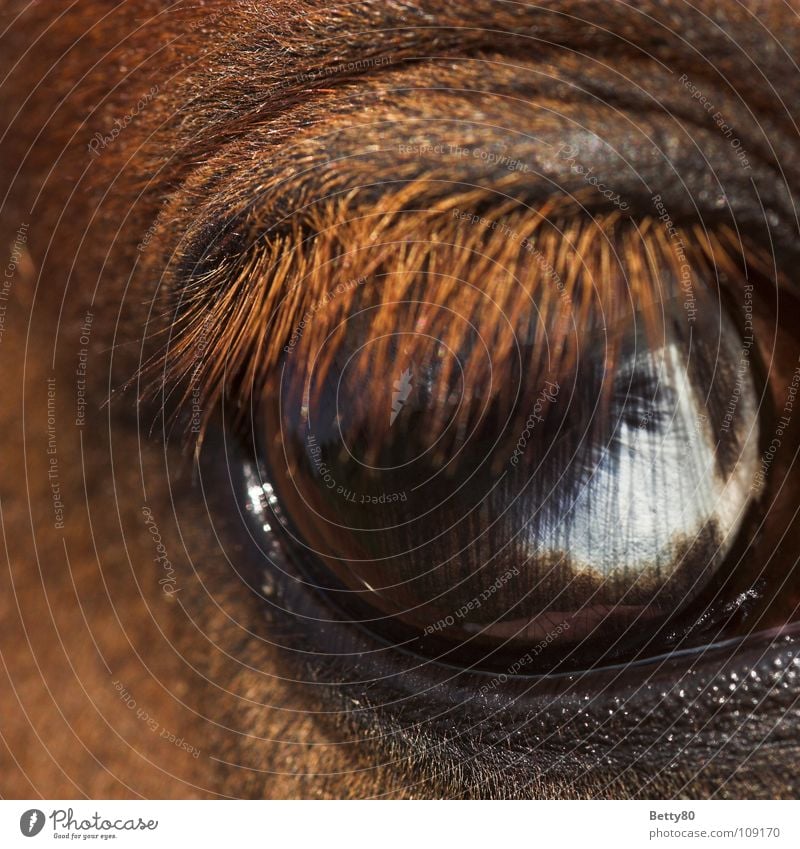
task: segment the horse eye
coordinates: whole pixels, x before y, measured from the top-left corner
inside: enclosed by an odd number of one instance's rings
[[[704,284],[691,304],[677,294],[677,282],[666,265],[652,271],[662,296],[645,298],[621,259],[616,288],[605,278],[574,282],[570,293],[551,276],[558,298],[539,288],[526,309],[514,312],[490,299],[452,296],[454,286],[428,280],[389,302],[393,270],[343,285],[356,289],[345,310],[335,311],[326,297],[290,333],[268,387],[252,399],[251,505],[306,582],[333,602],[345,620],[362,625],[393,644],[451,663],[501,669],[527,649],[528,672],[566,671],[628,660],[688,645],[732,613],[727,577],[758,510],[761,419],[757,364],[739,314]]]

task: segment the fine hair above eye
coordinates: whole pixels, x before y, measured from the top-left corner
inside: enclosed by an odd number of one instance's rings
[[[471,386],[490,386],[501,395],[510,385],[496,367],[523,368],[532,395],[545,379],[555,380],[571,371],[582,347],[585,355],[592,341],[611,369],[620,338],[633,318],[657,341],[673,317],[690,328],[700,309],[719,300],[721,284],[734,292],[769,267],[769,256],[761,247],[744,243],[726,226],[708,232],[698,225],[668,230],[657,219],[634,220],[615,212],[591,216],[575,203],[560,199],[535,210],[508,200],[491,207],[483,192],[456,196],[432,209],[419,209],[425,198],[424,183],[364,208],[338,201],[320,202],[293,226],[291,235],[274,237],[239,227],[236,249],[229,253],[214,248],[214,262],[188,281],[175,276],[170,285],[175,320],[169,341],[147,371],[153,393],[174,387],[185,404],[193,390],[202,394],[204,415],[210,415],[222,394],[246,421],[249,406],[283,359],[293,356],[315,362],[309,392],[324,378],[341,336],[356,313],[368,336],[377,338],[370,366],[378,369],[392,360],[394,329],[401,311],[407,324],[415,310],[428,335],[455,352],[469,344],[469,315],[480,319],[481,340],[492,349],[491,366],[478,347],[466,359],[463,380],[467,396]],[[528,362],[519,362],[519,339],[534,340]],[[363,404],[363,415],[370,420],[370,400],[366,394],[352,403]],[[468,423],[474,407],[464,402],[460,411]]]

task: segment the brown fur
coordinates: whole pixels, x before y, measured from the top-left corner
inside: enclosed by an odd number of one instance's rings
[[[709,760],[712,742],[701,733],[672,768],[653,741],[674,718],[665,707],[643,709],[638,755],[601,761],[573,727],[543,724],[541,734],[575,756],[567,767],[536,768],[534,742],[509,737],[511,720],[485,726],[495,748],[435,725],[376,709],[339,668],[298,662],[292,621],[269,620],[228,555],[239,550],[226,513],[213,511],[214,492],[198,492],[184,442],[175,437],[164,451],[158,403],[137,418],[136,400],[149,398],[155,373],[186,377],[207,315],[214,329],[202,381],[209,412],[221,387],[221,362],[257,383],[310,298],[331,286],[324,270],[350,248],[363,253],[336,273],[354,276],[388,264],[401,267],[397,292],[409,291],[432,261],[491,292],[516,317],[521,303],[503,278],[483,271],[496,263],[518,278],[521,253],[477,230],[453,225],[453,206],[506,214],[517,232],[538,230],[543,252],[576,293],[575,267],[554,235],[560,227],[604,286],[610,239],[629,239],[619,264],[647,303],[654,284],[653,255],[669,266],[674,253],[623,160],[634,135],[628,115],[668,148],[677,173],[708,199],[723,182],[731,206],[700,216],[662,164],[638,170],[667,199],[700,278],[719,271],[733,289],[749,275],[782,279],[784,289],[765,292],[758,344],[770,362],[770,394],[782,405],[798,352],[795,330],[772,321],[776,302],[792,311],[792,203],[800,178],[795,112],[800,93],[800,29],[792,5],[764,2],[638,3],[561,0],[543,9],[519,4],[373,1],[335,6],[313,0],[35,3],[12,0],[0,14],[3,109],[0,146],[3,252],[24,221],[30,230],[16,270],[2,345],[3,468],[0,495],[6,569],[0,594],[0,755],[3,796],[96,797],[634,796],[719,795],[796,796],[796,707],[789,696],[750,719],[751,736],[767,743]],[[558,157],[541,157],[532,137],[585,146],[594,129],[618,145],[597,173],[630,200],[639,231],[571,175],[562,178],[559,200],[551,198]],[[509,157],[532,164],[543,180],[532,190],[523,172],[398,155],[397,144],[447,141],[486,148],[509,137]],[[738,169],[710,116],[675,81],[682,72],[706,87],[753,157],[752,173]],[[778,576],[796,549],[795,503],[785,498],[775,502],[762,542]],[[56,379],[56,439],[65,528],[55,529],[47,444],[47,377]],[[166,594],[141,506],[149,506],[175,571],[176,595]],[[89,347],[86,425],[75,427],[76,369],[82,347]],[[95,156],[87,146],[128,114],[127,126]],[[396,243],[428,229],[434,220],[439,237],[437,248]],[[738,728],[729,714],[713,713],[703,729],[711,736]],[[292,280],[303,280],[298,298],[266,322]],[[275,236],[254,251],[242,237],[273,227]],[[799,597],[789,585],[778,620],[792,617]],[[774,469],[791,491],[790,455],[781,456]],[[458,267],[465,250],[480,250],[485,265]],[[355,166],[328,162],[331,150],[340,158],[368,152]],[[209,243],[222,248],[210,258],[184,249]],[[407,183],[366,192],[371,177]],[[89,345],[80,342],[86,311],[94,314]],[[597,307],[578,298],[579,325]],[[199,756],[169,741],[181,737]],[[753,199],[751,176],[763,192]]]

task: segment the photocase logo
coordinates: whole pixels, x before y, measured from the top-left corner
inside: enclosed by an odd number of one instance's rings
[[[30,837],[36,836],[43,829],[45,822],[45,815],[40,809],[31,809],[24,812],[20,818],[20,829],[23,835]]]
[[[413,388],[411,368],[403,371],[398,379],[393,382],[394,390],[392,394],[392,401],[390,417],[390,428],[405,405]]]

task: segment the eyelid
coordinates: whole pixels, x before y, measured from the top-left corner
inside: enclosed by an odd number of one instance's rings
[[[471,95],[455,98],[451,114],[433,124],[416,117],[415,92],[399,89],[391,107],[372,90],[363,95],[372,110],[365,125],[353,125],[353,106],[341,115],[332,110],[324,136],[314,129],[296,134],[289,146],[274,127],[254,128],[248,136],[213,158],[177,191],[163,214],[171,232],[184,234],[166,273],[167,310],[175,329],[170,350],[149,372],[160,374],[166,361],[168,384],[177,385],[194,368],[199,339],[204,336],[207,350],[197,382],[207,411],[214,408],[224,379],[234,379],[250,390],[257,387],[277,361],[269,343],[299,323],[282,305],[313,295],[306,276],[310,269],[320,292],[336,280],[356,278],[364,272],[346,269],[355,239],[380,242],[383,223],[376,215],[373,228],[356,237],[344,218],[417,209],[415,234],[405,238],[426,239],[431,216],[459,205],[496,220],[513,208],[568,223],[568,214],[617,216],[620,210],[585,180],[587,170],[629,202],[631,220],[648,221],[674,246],[683,243],[721,258],[730,250],[745,250],[747,263],[762,251],[754,240],[736,245],[713,238],[734,215],[737,227],[764,225],[763,201],[773,211],[781,206],[774,173],[756,163],[752,172],[730,172],[728,142],[712,130],[700,129],[689,138],[678,131],[668,115],[650,114],[640,144],[631,143],[629,122],[618,119],[624,103],[604,112],[586,93],[575,87],[575,102],[561,103],[558,115],[545,98],[534,104],[519,100],[515,126],[504,126],[500,136],[492,119],[491,98],[480,100],[486,114],[477,125]],[[470,156],[448,157],[401,153],[399,143],[450,144],[455,137],[466,150],[487,152],[497,145],[504,159]],[[313,250],[338,228],[344,234],[337,247],[343,264],[324,279],[323,258]],[[591,103],[603,138],[573,119]],[[581,174],[564,152],[565,145],[580,158]],[[531,79],[546,92],[550,84],[531,71]],[[530,168],[510,170],[501,162],[516,161]],[[497,82],[513,91],[520,79]],[[669,137],[669,161],[662,155]]]
[[[197,259],[211,246],[231,237],[231,224],[245,214],[257,213],[273,238],[285,232],[291,217],[303,213],[297,198],[312,202],[333,192],[359,192],[366,202],[380,197],[387,182],[403,181],[423,176],[441,182],[438,198],[447,197],[457,185],[496,186],[500,192],[536,208],[554,194],[578,195],[596,180],[630,203],[631,215],[660,215],[653,198],[657,197],[675,224],[700,218],[708,224],[735,219],[740,227],[763,224],[765,212],[792,221],[791,199],[775,173],[755,156],[749,171],[732,161],[729,142],[668,70],[647,65],[649,89],[646,93],[607,63],[588,62],[594,73],[587,78],[584,66],[540,69],[538,63],[518,59],[511,64],[490,63],[491,87],[483,91],[487,72],[482,63],[465,61],[436,69],[436,92],[447,98],[444,113],[434,122],[421,117],[419,81],[412,70],[392,69],[391,83],[365,79],[361,89],[332,91],[309,109],[308,130],[280,118],[263,127],[235,128],[240,135],[189,179],[168,212],[168,218],[182,217],[199,236],[188,255]],[[585,192],[588,209],[613,209],[598,190]],[[698,78],[707,93],[713,93],[714,83]],[[435,153],[456,149],[467,155]],[[319,112],[320,127],[312,118]]]

